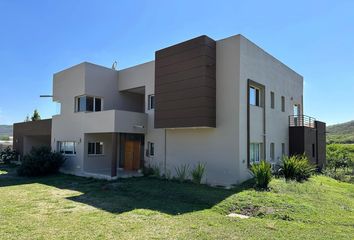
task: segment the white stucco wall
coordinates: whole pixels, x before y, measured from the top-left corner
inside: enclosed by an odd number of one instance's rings
[[[248,79],[252,80],[265,86],[265,96],[266,130],[266,159],[270,160],[270,143],[275,142],[275,159],[279,161],[282,156],[281,150],[281,144],[285,143],[286,155],[288,151],[289,132],[288,127],[288,116],[293,114],[293,104],[301,104],[301,110],[302,112],[303,77],[298,74],[275,58],[244,37],[239,34],[240,42],[240,69],[240,91],[239,95],[240,109],[239,113],[240,119],[240,146],[239,159],[243,160],[247,158],[247,130],[246,126],[247,114],[247,83]],[[256,123],[263,124],[259,119],[259,116],[252,116],[251,123],[254,127],[253,131],[259,136],[258,132],[262,130],[262,126],[254,126]],[[270,92],[275,92],[275,109],[271,109],[271,101]],[[285,112],[281,112],[281,96],[285,96]],[[242,175],[248,168],[243,164],[239,174]],[[256,138],[256,136],[252,136],[251,139]]]

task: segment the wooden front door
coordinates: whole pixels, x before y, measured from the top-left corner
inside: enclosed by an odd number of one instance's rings
[[[124,169],[127,170],[136,170],[140,169],[141,154],[140,151],[140,141],[132,140],[126,140],[125,144],[125,148]]]

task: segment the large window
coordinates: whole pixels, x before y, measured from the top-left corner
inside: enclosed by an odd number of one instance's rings
[[[260,162],[261,158],[261,154],[262,144],[260,143],[250,143],[250,162],[252,163],[256,163]]]
[[[150,156],[154,156],[154,154],[155,150],[153,149],[155,149],[154,144],[155,143],[149,142],[148,143],[148,155]]]
[[[102,99],[98,97],[86,96],[79,96],[81,97],[76,97],[76,111],[79,112],[92,112],[101,111],[102,109]]]
[[[88,154],[91,155],[101,155],[105,152],[102,151],[104,150],[103,147],[103,142],[89,142],[88,145]]]
[[[57,144],[57,148],[58,152],[59,152],[65,155],[75,155],[76,153],[76,142],[70,141],[58,141]]]
[[[155,107],[155,96],[153,95],[148,95],[148,110],[154,109]]]
[[[275,158],[275,144],[274,143],[270,143],[270,158],[273,162]]]
[[[261,106],[260,99],[261,92],[260,89],[252,86],[250,86],[249,89],[249,104],[252,105],[257,106]]]

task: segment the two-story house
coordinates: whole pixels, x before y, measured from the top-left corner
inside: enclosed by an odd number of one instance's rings
[[[207,165],[203,181],[215,185],[229,185],[239,183],[250,178],[249,165],[264,159],[274,164],[279,163],[283,155],[306,153],[312,162],[322,167],[325,161],[325,124],[303,115],[303,77],[241,35],[238,35],[216,41],[206,36],[202,36],[156,51],[155,60],[129,68],[119,70],[108,68],[85,62],[54,74],[53,85],[53,101],[60,103],[61,109],[60,114],[53,116],[51,123],[50,142],[51,148],[66,155],[66,161],[62,171],[82,176],[90,176],[110,179],[122,176],[138,175],[144,166],[158,166],[163,174],[175,176],[175,169],[186,163],[192,168],[199,162]],[[17,133],[15,124],[15,139],[19,142],[18,149],[24,149],[24,139],[28,139],[26,149],[39,143],[31,145],[30,134]]]

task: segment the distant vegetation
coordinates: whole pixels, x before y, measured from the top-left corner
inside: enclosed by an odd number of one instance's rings
[[[13,129],[12,125],[0,125],[0,137],[3,138],[10,136],[14,135],[13,134]]]
[[[350,144],[354,144],[354,121],[350,121],[345,123],[328,126],[326,130],[327,130],[327,143],[335,143]]]

